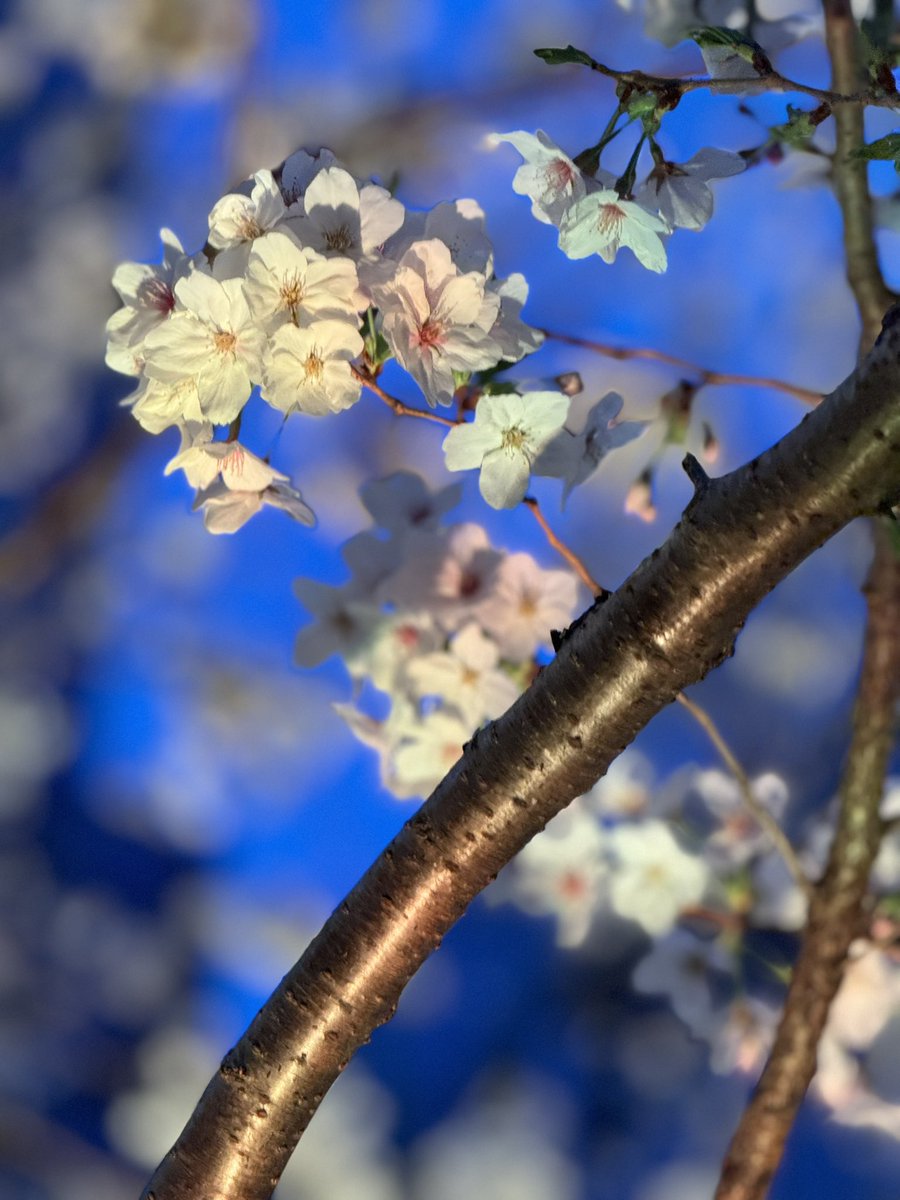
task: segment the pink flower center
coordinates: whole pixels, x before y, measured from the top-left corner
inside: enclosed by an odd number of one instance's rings
[[[561,876],[558,883],[558,889],[561,896],[570,900],[579,900],[586,896],[588,890],[588,886],[584,876],[575,871],[568,871]]]
[[[566,189],[574,179],[574,173],[569,163],[557,158],[548,164],[545,171],[545,176],[548,188],[554,191],[560,192]]]
[[[175,307],[175,298],[172,288],[161,279],[153,279],[142,282],[138,289],[138,295],[142,304],[163,314],[169,314]]]
[[[598,230],[601,234],[610,239],[617,238],[621,227],[626,218],[624,210],[614,203],[601,205],[598,223]]]
[[[421,348],[430,349],[439,347],[443,344],[445,337],[445,331],[442,322],[432,320],[428,320],[419,326],[413,342]]]

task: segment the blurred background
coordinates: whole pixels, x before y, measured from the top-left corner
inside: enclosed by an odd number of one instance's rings
[[[178,442],[173,431],[151,438],[117,405],[131,382],[104,369],[104,323],[118,305],[109,280],[119,260],[156,261],[160,226],[172,227],[190,251],[203,245],[212,204],[245,176],[301,147],[329,146],[353,172],[391,183],[408,208],[471,195],[486,209],[500,276],[521,270],[532,287],[525,320],[566,334],[676,354],[708,368],[776,377],[828,391],[853,368],[858,324],[844,281],[838,208],[825,188],[803,187],[791,162],[765,162],[720,185],[710,227],[672,238],[666,275],[650,275],[626,252],[613,264],[567,261],[509,184],[519,160],[510,147],[487,150],[487,133],[542,128],[572,154],[597,140],[615,103],[609,83],[575,67],[548,69],[532,49],[571,42],[609,63],[672,74],[702,69],[689,42],[669,51],[643,35],[640,17],[609,2],[483,0],[309,0],[13,0],[0,6],[0,488],[4,507],[0,559],[0,1196],[5,1200],[104,1200],[135,1195],[180,1129],[216,1064],[337,901],[415,808],[380,790],[375,756],[356,742],[330,706],[351,694],[341,663],[303,672],[292,666],[292,639],[306,618],[290,591],[295,577],[341,581],[340,543],[369,523],[356,492],[364,481],[412,465],[437,486],[448,481],[433,426],[397,420],[371,397],[335,419],[291,422],[276,452],[320,517],[313,532],[268,509],[232,538],[207,535],[184,480],[161,475]],[[595,937],[576,951],[557,948],[552,923],[481,899],[411,986],[395,1018],[359,1055],[328,1097],[277,1193],[286,1200],[507,1200],[693,1200],[710,1194],[722,1150],[750,1085],[747,1076],[720,1073],[663,1001],[631,990],[639,938]],[[750,620],[734,658],[696,690],[752,775],[775,770],[789,783],[791,830],[828,805],[840,771],[861,635],[868,532],[851,527],[786,582]],[[609,588],[664,538],[691,493],[674,446],[658,465],[654,523],[623,513],[624,495],[648,458],[642,439],[621,450],[561,512],[547,480],[544,511]],[[805,1109],[773,1197],[895,1196],[900,1155],[892,1135],[837,1126],[813,1103]],[[722,446],[714,472],[727,470],[768,446],[803,415],[803,404],[767,388],[720,386],[698,391],[689,436],[697,446],[706,421]],[[578,370],[589,402],[619,389],[627,417],[652,419],[680,373],[667,365],[613,360],[551,341],[516,372],[535,381]],[[664,126],[667,157],[682,162],[706,144],[736,151],[760,145],[785,101],[692,95]],[[661,786],[685,764],[718,765],[701,731],[675,709],[662,715],[637,743]],[[558,566],[527,513],[487,511],[471,476],[458,517],[484,522],[495,542]],[[789,48],[778,65],[811,83],[828,81],[818,38]],[[881,242],[889,284],[899,284],[896,232]]]

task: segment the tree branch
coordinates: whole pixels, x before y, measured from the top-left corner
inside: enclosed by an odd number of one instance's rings
[[[877,335],[882,316],[891,303],[892,295],[884,283],[878,260],[868,182],[868,161],[850,156],[865,143],[864,108],[847,104],[835,111],[836,139],[833,174],[835,188],[843,219],[845,257],[848,281],[856,299],[863,325],[862,346],[867,349]],[[860,83],[861,73],[858,45],[859,34],[849,0],[823,0],[826,44],[832,65],[832,86],[839,90],[855,88]]]
[[[882,837],[879,803],[893,738],[895,707],[900,695],[900,561],[886,532],[876,526],[876,554],[866,586],[869,614],[861,678],[854,711],[853,734],[841,791],[841,812],[826,872],[814,895],[801,951],[794,969],[782,1020],[766,1067],[729,1147],[715,1200],[762,1200],[782,1157],[785,1141],[816,1069],[816,1053],[832,1001],[840,985],[850,945],[863,932],[869,874]]]
[[[841,811],[825,874],[813,897],[803,941],[772,1050],[755,1091],[728,1148],[715,1200],[762,1200],[782,1158],[785,1142],[816,1069],[817,1049],[833,1001],[841,982],[850,945],[864,928],[870,870],[884,832],[879,810],[893,734],[895,704],[900,696],[900,561],[884,528],[874,525],[875,557],[866,587],[869,611],[862,671],[854,712],[853,734],[841,789]],[[836,111],[835,187],[842,214],[847,275],[861,318],[860,355],[873,343],[889,293],[881,274],[875,242],[866,162],[852,156],[864,140],[864,111],[848,107]],[[848,0],[823,0],[826,40],[832,67],[832,87],[844,89],[857,86],[861,79],[858,30]]]
[[[900,498],[900,329],[893,311],[878,344],[861,367],[778,444],[742,468],[715,480],[692,501],[666,543],[645,560],[613,596],[593,606],[562,642],[558,655],[507,713],[474,735],[459,762],[351,892],[280,985],[211,1081],[187,1127],[144,1192],[145,1200],[261,1200],[269,1196],[294,1146],[334,1079],[376,1027],[389,1019],[407,982],[474,898],[509,860],[571,800],[587,791],[654,715],[731,653],[736,636],[754,606],[801,561],[848,522]]]

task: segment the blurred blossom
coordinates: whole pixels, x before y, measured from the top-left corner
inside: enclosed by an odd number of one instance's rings
[[[739,997],[726,1009],[717,1014],[707,1036],[711,1044],[710,1067],[716,1074],[730,1074],[737,1071],[754,1079],[762,1068],[770,1051],[781,1009],[759,998]]]
[[[612,763],[606,773],[584,797],[587,807],[598,812],[602,816],[637,817],[643,814],[651,804],[653,795],[654,771],[650,762],[641,752],[629,747]]]
[[[686,1029],[667,1012],[642,1015],[625,1022],[617,1039],[616,1058],[630,1085],[644,1102],[675,1099],[681,1095],[688,1081],[694,1079],[703,1056],[703,1048],[691,1037]]]
[[[5,451],[0,493],[10,494],[34,483],[73,456],[92,417],[90,370],[96,370],[102,339],[100,329],[110,310],[109,273],[115,257],[114,234],[120,220],[119,208],[96,199],[68,207],[63,229],[55,211],[34,232],[33,252],[0,277],[0,425]]]
[[[619,826],[610,831],[610,848],[615,864],[610,883],[610,906],[619,916],[636,921],[650,936],[657,936],[672,927],[682,909],[699,902],[711,881],[709,869],[702,859],[682,849],[667,825],[659,820],[646,820],[634,826]]]
[[[713,1010],[712,972],[731,977],[734,969],[733,962],[718,940],[702,939],[686,929],[676,928],[657,941],[649,952],[637,965],[632,976],[633,987],[640,992],[666,995],[676,1015],[696,1034],[703,1036],[708,1028]]]
[[[278,1190],[282,1200],[355,1200],[364,1193],[368,1200],[403,1200],[396,1165],[388,1142],[392,1121],[391,1105],[385,1090],[355,1064],[328,1093],[300,1147],[287,1166]],[[143,1043],[138,1053],[136,1086],[117,1095],[107,1110],[106,1123],[109,1139],[120,1152],[148,1170],[156,1166],[179,1135],[205,1085],[218,1067],[222,1048],[182,1026],[170,1026],[155,1033]]]
[[[698,1163],[679,1161],[652,1172],[635,1193],[634,1200],[702,1200],[713,1195],[720,1176],[720,1168],[718,1163]]]
[[[576,800],[549,822],[547,828],[530,842],[501,876],[494,898],[509,898],[528,913],[553,915],[557,920],[559,945],[576,946],[585,940],[595,917],[605,902],[609,868],[606,852],[607,839],[597,820]]]
[[[748,683],[775,696],[782,697],[807,710],[821,709],[833,703],[845,693],[856,670],[858,650],[858,631],[856,626],[845,623],[837,626],[821,619],[816,623],[767,610],[751,620],[737,643],[736,658]]]
[[[17,16],[37,44],[49,53],[78,63],[101,91],[128,96],[167,84],[210,91],[219,91],[250,50],[256,22],[256,6],[253,0],[20,0]]]
[[[9,680],[0,689],[0,818],[17,817],[33,805],[40,794],[40,785],[71,760],[76,742],[70,714],[60,697],[44,683]]]
[[[467,1200],[474,1195],[486,1200],[577,1200],[582,1195],[578,1167],[565,1150],[570,1137],[567,1096],[548,1080],[533,1080],[494,1089],[487,1096],[474,1099],[419,1140],[413,1147],[410,1200]]]
[[[771,841],[768,834],[758,823],[746,805],[736,779],[717,769],[699,770],[693,780],[693,787],[719,826],[705,839],[705,856],[717,871],[721,871],[745,865],[752,859],[770,849]],[[783,778],[769,771],[750,782],[750,789],[758,805],[767,810],[777,823],[781,825],[788,798],[788,790]]]
[[[295,889],[286,897],[260,897],[256,891],[229,881],[226,874],[217,878],[200,875],[177,887],[173,899],[173,911],[178,924],[190,939],[198,955],[222,976],[263,997],[301,954],[324,918],[326,905],[296,898]]]

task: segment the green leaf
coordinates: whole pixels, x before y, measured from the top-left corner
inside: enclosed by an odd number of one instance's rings
[[[542,48],[534,50],[534,54],[550,65],[576,64],[590,67],[594,66],[595,60],[585,52],[578,49],[569,44],[566,48]]]
[[[854,150],[851,155],[852,158],[868,160],[897,160],[900,155],[900,132],[895,131],[867,145]]]
[[[376,310],[371,307],[367,311],[364,320],[363,332],[365,353],[371,367],[376,369],[393,356],[392,351],[386,340],[376,325]]]

